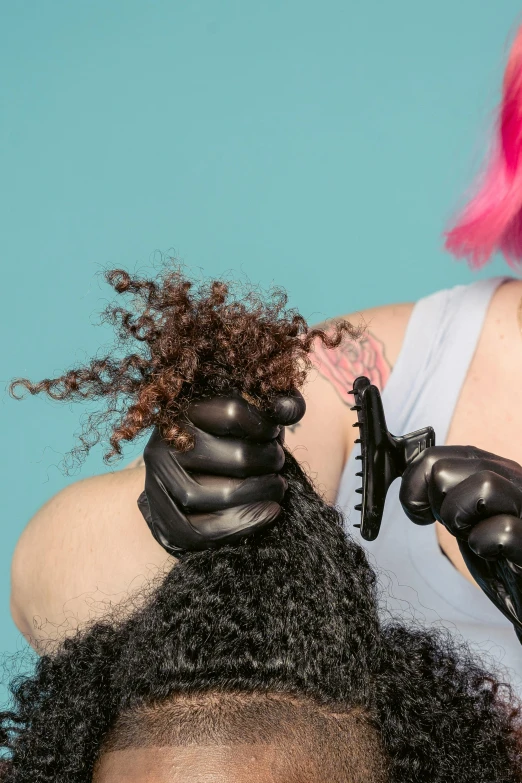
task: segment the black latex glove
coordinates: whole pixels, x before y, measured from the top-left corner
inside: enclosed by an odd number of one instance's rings
[[[457,539],[460,551],[471,574],[489,598],[515,626],[518,637],[522,643],[522,468],[518,463],[470,446],[431,447],[417,457],[404,472],[400,492],[400,500],[407,516],[416,524],[430,524],[436,520],[442,523]]]
[[[301,394],[296,391],[289,395],[278,397],[269,411],[261,411],[239,395],[210,398],[196,402],[189,408],[187,428],[194,434],[195,447],[185,453],[177,452],[162,439],[158,431],[154,431],[144,451],[146,472],[145,489],[138,500],[138,505],[156,540],[172,555],[184,550],[199,550],[235,542],[238,538],[261,528],[278,518],[287,483],[279,474],[284,464],[284,426],[300,421],[305,411],[305,403]]]

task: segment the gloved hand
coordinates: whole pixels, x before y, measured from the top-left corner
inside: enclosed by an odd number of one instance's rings
[[[517,463],[470,446],[445,446],[429,448],[416,457],[403,474],[400,492],[400,501],[409,519],[418,524],[430,524],[436,520],[442,523],[457,539],[460,551],[471,574],[489,598],[514,625],[518,638],[522,641],[522,467]]]
[[[261,411],[238,394],[225,397],[214,397],[194,402],[188,410],[186,428],[194,434],[195,444],[191,450],[181,453],[169,446],[155,428],[144,452],[146,472],[145,489],[138,500],[138,505],[156,540],[172,555],[184,550],[199,550],[235,542],[242,536],[262,528],[277,518],[287,485],[285,479],[279,474],[284,464],[284,426],[300,421],[305,411],[305,403],[301,393],[296,392],[278,397],[269,410]]]

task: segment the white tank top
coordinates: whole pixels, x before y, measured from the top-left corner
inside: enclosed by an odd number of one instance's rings
[[[522,648],[511,625],[482,592],[457,571],[440,549],[434,525],[419,527],[408,520],[399,502],[399,480],[393,484],[388,493],[380,534],[374,542],[364,542],[352,526],[360,521],[360,513],[353,510],[361,497],[354,492],[361,482],[354,474],[360,469],[354,459],[359,450],[354,449],[345,467],[340,485],[337,503],[345,514],[347,530],[365,547],[379,576],[382,612],[428,626],[445,626],[458,638],[464,638],[489,670],[508,680],[522,693]],[[492,295],[505,278],[494,278],[438,292],[421,300],[414,306],[399,357],[382,395],[388,428],[394,434],[401,435],[429,425],[435,429],[437,445],[444,445],[457,401],[479,338]]]

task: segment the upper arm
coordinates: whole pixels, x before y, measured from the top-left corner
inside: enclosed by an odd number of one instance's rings
[[[103,615],[111,605],[123,601],[152,576],[172,561],[153,538],[139,511],[136,501],[144,486],[144,468],[136,468],[86,479],[64,489],[41,508],[26,527],[16,547],[11,569],[11,611],[17,626],[31,641],[58,637],[97,616]]]
[[[356,377],[365,375],[382,391],[385,387],[399,353],[413,304],[401,304],[376,308],[344,317],[354,326],[362,326],[364,330],[359,340],[345,340],[338,349],[327,349],[318,341],[311,356],[313,366],[302,391],[308,406],[305,415],[299,424],[287,429],[286,443],[309,474],[318,490],[331,502],[335,500],[342,472],[358,433],[353,427],[357,420],[356,414],[351,411],[352,397],[348,394]]]

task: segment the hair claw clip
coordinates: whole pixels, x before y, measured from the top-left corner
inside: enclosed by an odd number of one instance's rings
[[[347,393],[354,394],[354,404],[351,409],[357,412],[358,422],[352,425],[359,428],[359,436],[355,442],[360,444],[361,454],[355,458],[361,461],[361,471],[355,474],[362,478],[362,487],[356,490],[362,497],[362,502],[354,507],[361,512],[361,524],[353,526],[359,527],[363,538],[369,541],[374,540],[379,534],[386,497],[389,487],[395,479],[402,476],[408,464],[419,454],[426,449],[435,445],[435,432],[431,426],[403,436],[393,436],[387,428],[381,396],[377,387],[373,385],[367,377],[362,376],[355,379],[352,390]]]

